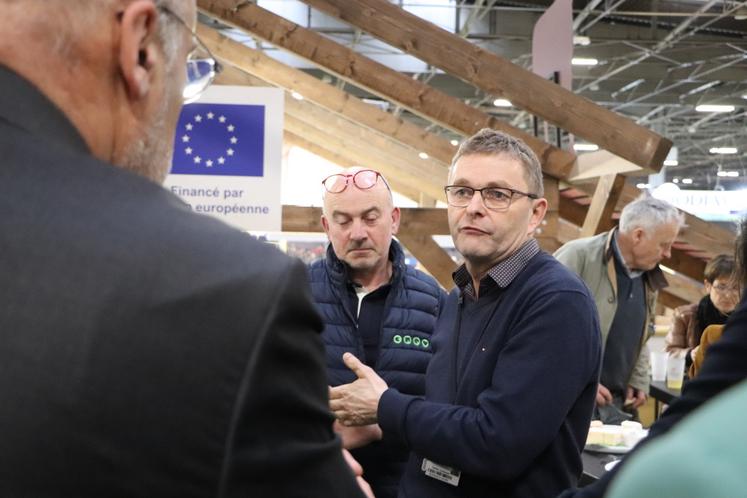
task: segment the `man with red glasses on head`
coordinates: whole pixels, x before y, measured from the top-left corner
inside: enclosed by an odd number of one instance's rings
[[[0,495],[4,498],[169,498],[294,497],[345,498],[363,496],[333,430],[320,334],[323,325],[310,300],[305,265],[219,221],[193,213],[188,206],[160,185],[170,168],[176,122],[183,102],[197,97],[211,82],[219,66],[195,34],[195,0],[0,0],[0,375]]]
[[[435,352],[427,371],[425,398],[402,392],[349,353],[343,360],[359,377],[352,383],[331,389],[331,408],[343,425],[356,426],[378,422],[385,438],[403,442],[412,450],[399,492],[399,498],[547,498],[576,483],[582,471],[581,453],[587,436],[601,360],[600,333],[593,299],[581,279],[540,249],[532,234],[543,219],[548,202],[544,199],[541,168],[537,157],[524,143],[501,132],[485,129],[461,144],[450,169],[446,189],[449,225],[454,243],[466,262],[453,273],[457,288],[450,294],[434,335]]]
[[[405,264],[403,249],[393,237],[399,228],[400,210],[394,206],[390,189],[382,174],[369,169],[351,168],[339,174],[329,176],[322,182],[324,199],[321,222],[330,242],[324,259],[313,263],[309,269],[313,296],[326,324],[322,337],[326,347],[327,367],[330,385],[335,386],[352,382],[356,377],[341,360],[345,352],[354,354],[376,371],[389,383],[407,394],[423,396],[425,389],[425,371],[433,352],[431,337],[446,294],[433,278]],[[353,451],[378,498],[395,497],[408,452],[402,443],[385,438]],[[343,443],[350,448],[357,446],[356,435],[351,431],[342,431]],[[366,428],[377,439],[380,434],[377,426]]]

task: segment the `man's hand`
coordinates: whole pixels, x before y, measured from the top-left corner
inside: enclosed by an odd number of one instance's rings
[[[624,406],[631,406],[636,409],[641,406],[645,403],[648,397],[646,393],[631,386],[628,386],[626,390],[626,398],[624,402]]]
[[[354,427],[343,426],[339,421],[335,420],[333,427],[334,431],[341,437],[343,448],[350,450],[358,448],[367,445],[372,442],[381,440],[383,436],[383,432],[378,424],[367,425]]]
[[[375,498],[372,490],[370,486],[363,478],[363,470],[361,466],[347,450],[343,448],[342,452],[347,464],[348,464],[356,477],[357,482],[359,486],[367,498]]]
[[[361,362],[353,355],[346,352],[343,356],[344,363],[357,375],[358,379],[352,383],[330,388],[330,409],[341,423],[346,426],[356,426],[376,424],[378,404],[383,393],[389,387],[372,369]]]
[[[611,403],[613,398],[611,393],[605,386],[600,383],[598,386],[598,391],[596,397],[596,402],[597,406],[603,406],[607,405]]]

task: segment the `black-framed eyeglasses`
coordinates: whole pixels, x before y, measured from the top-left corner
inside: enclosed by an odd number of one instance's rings
[[[474,196],[475,192],[479,192],[486,208],[497,211],[508,210],[515,195],[524,196],[534,200],[540,198],[535,194],[527,193],[510,188],[498,187],[488,187],[477,189],[468,186],[450,185],[444,188],[446,195],[448,204],[454,207],[464,208],[468,206]]]
[[[346,174],[342,173],[330,175],[321,182],[328,193],[339,193],[343,192],[351,181],[359,190],[367,190],[373,188],[380,177],[387,189],[391,189],[383,176],[377,171],[369,169],[363,169],[353,173]]]
[[[195,29],[191,27],[179,16],[167,7],[159,5],[158,9],[176,20],[190,32],[193,38],[194,48],[187,57],[186,64],[187,76],[183,92],[183,99],[185,104],[192,102],[198,99],[203,92],[211,85],[215,78],[222,70],[222,66],[213,55],[209,49],[196,33]]]

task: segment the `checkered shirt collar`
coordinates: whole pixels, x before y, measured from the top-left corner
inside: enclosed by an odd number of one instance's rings
[[[517,251],[507,258],[493,266],[488,272],[488,276],[501,288],[506,288],[518,275],[525,267],[531,258],[541,251],[539,245],[535,238],[529,238]],[[452,275],[455,283],[465,295],[466,294],[473,299],[475,295],[475,292],[471,276],[463,263]]]

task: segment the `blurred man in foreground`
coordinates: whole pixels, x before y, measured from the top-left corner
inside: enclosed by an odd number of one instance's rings
[[[211,82],[217,66],[194,32],[195,1],[105,0],[0,0],[0,190],[0,366],[0,495],[10,497],[226,497],[230,496],[347,497],[360,495],[354,475],[344,461],[328,411],[319,319],[309,298],[303,265],[215,220],[199,216],[159,185],[170,166],[174,128],[184,97],[194,97]]]

